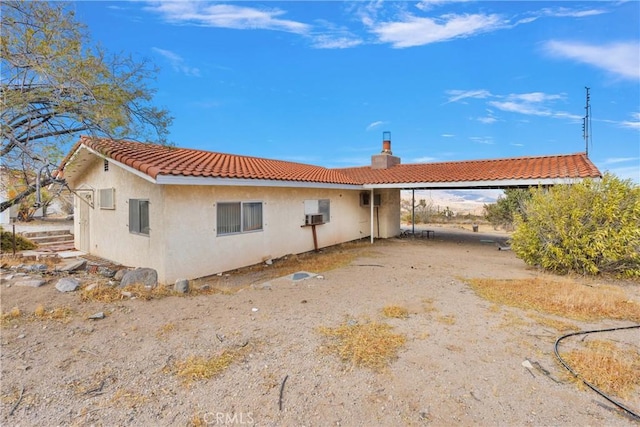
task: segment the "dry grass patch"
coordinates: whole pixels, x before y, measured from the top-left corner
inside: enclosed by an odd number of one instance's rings
[[[549,327],[555,329],[560,332],[566,332],[577,331],[581,328],[572,323],[552,318],[538,314],[529,313],[527,316],[528,317],[537,323],[543,326]]]
[[[382,310],[383,315],[388,318],[397,318],[404,319],[409,317],[409,313],[407,309],[401,306],[395,305],[385,306]]]
[[[453,315],[444,315],[442,316],[438,316],[437,319],[438,322],[449,325],[454,325],[456,322],[456,317]]]
[[[9,324],[13,323],[22,317],[22,313],[20,309],[17,307],[13,307],[10,311],[6,313],[2,313],[0,316],[0,325],[4,326],[8,326]]]
[[[474,279],[467,281],[479,296],[496,303],[553,314],[578,320],[591,321],[603,319],[613,319],[640,322],[640,303],[630,300],[621,288],[613,286],[585,286],[569,280],[561,281],[551,281],[540,278],[532,279],[501,280],[485,279]]]
[[[379,372],[385,370],[391,361],[395,359],[399,350],[406,343],[406,336],[402,334],[395,334],[391,332],[392,327],[384,323],[370,322],[362,324],[346,322],[335,328],[320,327],[319,332],[332,340],[325,347],[327,351],[335,353],[345,362],[349,362],[354,366],[369,368]]]
[[[196,356],[191,356],[175,363],[173,369],[168,370],[178,377],[182,379],[184,385],[188,385],[195,381],[204,380],[209,379],[219,374],[225,370],[245,354],[247,347],[243,347],[236,349],[225,349],[217,354],[210,357]]]
[[[176,327],[174,323],[167,323],[162,326],[161,326],[156,334],[157,338],[162,338],[174,331]]]
[[[35,319],[40,320],[48,320],[57,321],[61,322],[66,323],[71,320],[73,312],[70,307],[59,307],[51,309],[47,309],[41,304],[39,304],[34,311],[34,315]]]
[[[99,284],[94,287],[86,287],[81,290],[80,297],[83,302],[94,301],[98,302],[109,303],[132,297],[146,301],[154,299],[159,299],[172,296],[188,295],[176,292],[166,286],[157,286],[153,288],[148,288],[140,284],[129,285],[124,287],[112,286],[104,284]],[[123,293],[125,292],[131,293],[130,297]]]
[[[149,399],[149,397],[137,392],[130,390],[122,389],[118,389],[115,393],[111,400],[112,403],[132,409],[138,408],[145,404]]]
[[[561,356],[575,372],[587,381],[606,393],[626,398],[636,394],[635,390],[640,387],[640,353],[634,349],[622,349],[612,342],[595,340],[586,343],[584,348],[570,351]],[[582,386],[582,382],[571,375],[571,379],[577,381]]]

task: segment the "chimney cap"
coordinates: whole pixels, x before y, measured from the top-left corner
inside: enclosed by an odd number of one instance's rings
[[[384,131],[383,134],[383,141],[390,141],[391,137],[391,132],[389,131]]]

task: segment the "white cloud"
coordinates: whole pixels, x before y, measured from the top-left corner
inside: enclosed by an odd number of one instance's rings
[[[441,137],[450,138],[450,137],[454,137],[456,135],[452,134],[442,134]]]
[[[489,137],[470,137],[468,138],[474,142],[487,145],[491,145],[495,144],[492,137],[488,136]]]
[[[435,157],[430,157],[426,156],[424,157],[420,157],[412,159],[411,159],[410,163],[431,163],[439,161],[439,159]]]
[[[632,113],[632,119],[630,120],[620,122],[619,124],[623,127],[640,130],[640,112],[635,112],[637,113]]]
[[[546,8],[541,11],[541,15],[552,17],[571,17],[580,18],[584,17],[600,15],[608,12],[601,9],[572,9],[564,7],[557,8]]]
[[[622,179],[628,179],[633,181],[638,184],[640,184],[640,165],[635,165],[637,166],[624,167],[609,169],[605,171],[614,174]]]
[[[492,124],[498,121],[497,120],[495,117],[490,116],[487,116],[483,117],[478,117],[476,120],[484,124]]]
[[[640,80],[640,43],[636,42],[621,42],[598,45],[577,42],[559,41],[553,40],[545,43],[544,48],[547,53],[554,56],[570,59],[602,69],[612,74],[623,78],[635,80]]]
[[[437,7],[446,5],[454,3],[458,3],[470,1],[471,0],[422,0],[416,4],[416,7],[421,10],[424,11],[430,10]]]
[[[471,14],[462,15],[450,14],[444,15],[437,19],[416,16],[406,13],[401,20],[393,22],[380,22],[362,21],[369,26],[371,32],[377,35],[379,42],[389,43],[396,48],[403,48],[417,46],[446,41],[451,39],[468,37],[477,34],[496,30],[504,27],[505,23],[499,15]]]
[[[633,161],[638,162],[640,159],[640,157],[625,157],[621,158],[609,158],[605,159],[604,164],[611,164],[624,163]]]
[[[460,90],[447,90],[446,94],[450,96],[446,103],[458,102],[467,98],[486,98],[491,96],[490,92],[486,90],[466,90],[468,91]]]
[[[287,12],[276,8],[262,8],[248,7],[229,4],[213,4],[202,1],[156,1],[150,3],[148,8],[159,13],[169,22],[182,23],[191,23],[197,25],[221,28],[240,29],[262,29],[284,31],[299,34],[306,34],[310,28],[309,24],[279,18]]]
[[[490,105],[503,111],[512,112],[528,115],[545,116],[550,116],[551,112],[547,109],[542,107],[525,102],[509,101],[490,101],[489,103]]]
[[[520,143],[511,143],[510,145],[518,147],[524,147],[524,144]]]
[[[379,127],[387,122],[381,121],[375,121],[371,123],[366,127],[366,131],[369,131]]]
[[[363,41],[357,37],[343,36],[336,36],[325,34],[314,36],[312,37],[313,43],[313,47],[321,49],[340,49],[351,48],[359,45],[363,43]]]
[[[151,47],[153,51],[159,54],[169,61],[172,67],[175,71],[180,72],[188,76],[200,77],[200,69],[186,65],[182,57],[175,53],[171,51],[155,47]]]
[[[510,94],[505,97],[500,97],[505,99],[504,101],[500,100],[489,101],[488,104],[503,111],[519,113],[519,114],[541,116],[554,116],[558,118],[569,117],[568,113],[561,112],[557,113],[553,112],[547,105],[555,101],[565,99],[564,94],[548,94],[540,92],[529,92],[531,93],[514,94]]]

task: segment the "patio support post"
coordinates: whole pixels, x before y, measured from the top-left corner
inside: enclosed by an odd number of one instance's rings
[[[370,192],[370,241],[372,245],[374,242],[374,193],[374,189],[371,189]]]
[[[412,235],[415,236],[415,189],[412,189]]]

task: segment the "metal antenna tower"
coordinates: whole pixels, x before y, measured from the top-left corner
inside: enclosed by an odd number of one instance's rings
[[[583,137],[585,141],[585,151],[587,158],[589,153],[589,148],[591,141],[591,116],[590,93],[590,88],[585,86],[586,92],[586,97],[585,116],[583,119]]]

